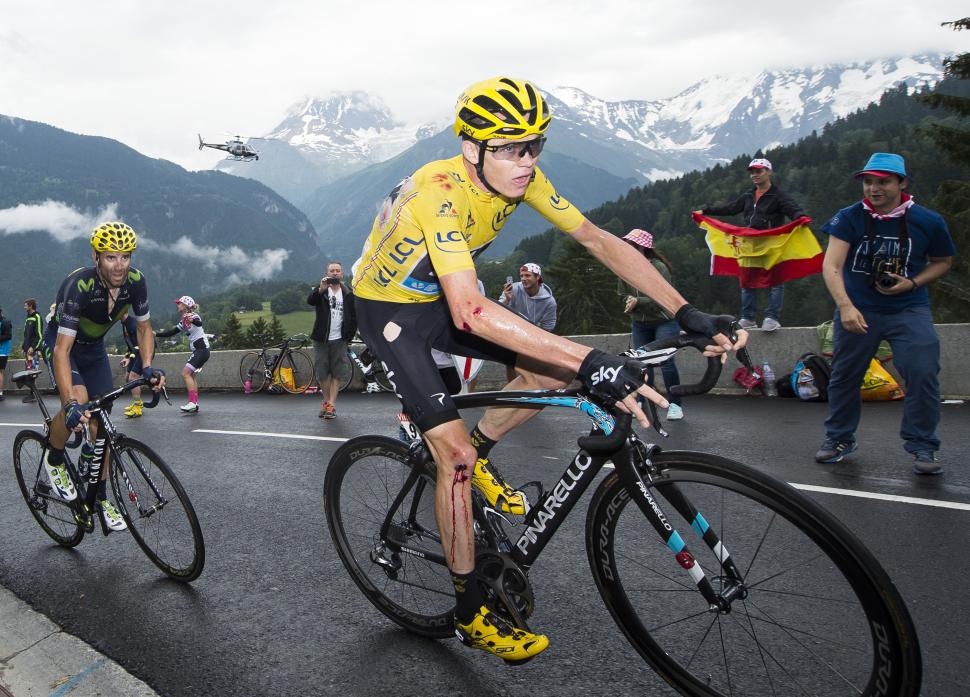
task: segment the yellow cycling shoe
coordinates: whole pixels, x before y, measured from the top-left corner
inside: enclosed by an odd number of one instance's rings
[[[124,411],[125,416],[129,418],[137,418],[142,416],[143,410],[143,401],[139,399],[133,401]]]
[[[526,500],[523,493],[514,489],[503,481],[500,476],[490,470],[488,458],[479,458],[476,462],[472,478],[472,482],[484,495],[489,505],[495,508],[518,515],[524,515],[526,511]]]
[[[467,626],[456,621],[456,635],[467,646],[483,650],[511,663],[516,663],[529,660],[546,649],[550,643],[545,635],[536,634],[517,628],[483,606]]]

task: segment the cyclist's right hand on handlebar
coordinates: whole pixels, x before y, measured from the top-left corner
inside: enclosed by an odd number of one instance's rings
[[[649,421],[637,401],[638,394],[665,408],[669,405],[664,397],[644,383],[645,366],[640,362],[627,358],[606,353],[598,349],[593,349],[586,357],[581,365],[577,375],[589,393],[609,407],[615,405],[622,411],[633,414],[644,427],[649,426]]]
[[[144,379],[148,381],[153,390],[157,392],[165,386],[165,373],[163,369],[154,368],[150,366],[147,366],[143,368],[141,375]]]
[[[63,406],[65,425],[68,431],[80,430],[80,428],[90,415],[76,400],[71,400]]]
[[[713,356],[721,354],[727,351],[735,351],[745,346],[747,339],[747,332],[736,327],[735,318],[729,315],[711,315],[703,312],[689,304],[685,304],[675,313],[675,319],[683,330],[691,334],[698,334],[711,338],[714,344],[707,347],[704,352],[704,356]]]

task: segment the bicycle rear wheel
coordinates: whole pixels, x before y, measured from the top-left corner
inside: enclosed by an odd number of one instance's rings
[[[313,364],[305,354],[298,352],[290,352],[282,360],[278,371],[284,368],[291,370],[292,382],[283,378],[279,382],[287,392],[293,394],[303,394],[314,380],[314,369]],[[281,377],[286,373],[280,373]]]
[[[355,374],[359,374],[359,370],[354,359],[348,354],[348,360],[350,367],[345,378],[341,383],[338,391],[342,392],[346,390],[354,380]]]
[[[13,449],[13,459],[16,478],[23,496],[31,513],[42,528],[54,541],[65,547],[74,547],[80,543],[84,536],[84,530],[76,519],[71,504],[60,499],[51,486],[42,462],[47,446],[45,436],[33,431],[21,431],[15,438]]]
[[[173,579],[186,582],[195,580],[202,572],[205,560],[205,549],[201,529],[193,507],[181,484],[167,464],[149,447],[133,439],[123,438],[112,449],[111,476],[112,490],[121,512],[135,541],[154,564]]]
[[[409,448],[399,441],[379,436],[362,436],[351,440],[340,447],[331,458],[325,478],[324,505],[330,533],[343,563],[361,591],[385,615],[409,631],[433,638],[445,638],[453,635],[454,590],[447,567],[417,555],[397,552],[405,543],[411,551],[424,549],[441,557],[441,543],[434,514],[435,472],[433,462],[426,466],[418,482],[398,509],[386,541],[381,539],[380,531],[389,509],[411,471],[408,461]]]
[[[374,370],[374,379],[384,392],[394,392],[394,388],[382,366]]]
[[[258,392],[263,389],[266,379],[264,362],[260,353],[251,351],[244,354],[240,362],[239,373],[241,382],[244,388],[247,380],[251,380],[250,389],[253,392]]]
[[[673,555],[677,540],[664,544],[614,472],[600,485],[591,503],[586,532],[589,560],[599,591],[618,625],[643,658],[680,694],[710,696],[735,695],[886,695],[916,697],[921,681],[921,660],[915,628],[895,587],[873,556],[842,524],[815,502],[790,487],[744,465],[710,455],[669,451],[652,459],[661,472],[644,483],[674,530],[693,531],[688,557]],[[741,577],[740,591],[726,611],[711,611],[691,577],[698,565],[720,594],[733,584],[727,560],[732,559]],[[702,516],[679,514],[672,502],[680,492]],[[708,544],[698,536],[706,532]]]

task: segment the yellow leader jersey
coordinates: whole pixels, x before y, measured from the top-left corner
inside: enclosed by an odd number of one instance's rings
[[[354,293],[365,299],[393,302],[431,302],[440,296],[439,276],[458,271],[474,268],[474,257],[483,252],[499,233],[507,220],[521,202],[525,202],[553,225],[567,233],[576,231],[586,219],[578,210],[558,194],[546,176],[537,168],[523,198],[509,199],[481,190],[470,182],[461,155],[450,159],[431,162],[397,185],[384,201],[364,246],[353,282]]]

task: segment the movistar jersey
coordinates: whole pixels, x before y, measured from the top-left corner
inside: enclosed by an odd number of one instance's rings
[[[474,258],[483,252],[499,233],[507,220],[521,202],[526,203],[557,228],[571,234],[581,226],[585,218],[576,208],[558,194],[546,176],[537,168],[524,196],[519,199],[510,199],[483,191],[470,182],[461,155],[452,158],[428,163],[397,185],[385,199],[364,246],[353,282],[354,293],[365,299],[395,302],[429,302],[438,298],[441,292],[439,277],[454,272],[474,268]]]
[[[92,266],[74,270],[64,281],[57,292],[55,315],[51,323],[59,334],[74,337],[78,343],[93,343],[101,340],[108,331],[126,312],[130,312],[136,321],[145,321],[150,317],[145,276],[135,268],[130,268],[127,280],[120,288],[110,314],[108,310],[109,292]]]

